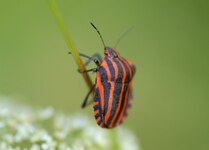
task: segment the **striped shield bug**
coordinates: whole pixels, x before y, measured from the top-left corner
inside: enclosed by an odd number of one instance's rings
[[[135,73],[135,67],[131,61],[127,60],[121,56],[119,54],[115,49],[116,48],[107,47],[99,31],[93,23],[90,23],[99,35],[102,41],[104,48],[104,59],[101,59],[101,56],[99,54],[95,54],[91,57],[81,53],[79,55],[88,59],[84,65],[88,65],[92,61],[98,66],[92,69],[84,70],[79,70],[80,73],[96,72],[96,78],[95,83],[87,94],[82,104],[82,108],[87,107],[87,103],[90,93],[94,92],[93,104],[94,114],[97,123],[100,127],[105,128],[112,128],[117,126],[122,123],[125,119],[130,110],[131,105],[133,100],[132,89],[133,77]],[[120,38],[116,45],[117,45],[121,38]]]

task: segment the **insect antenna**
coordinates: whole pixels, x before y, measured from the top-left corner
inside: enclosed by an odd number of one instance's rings
[[[95,25],[91,22],[90,23],[97,32],[99,35],[102,41],[104,48],[106,48],[103,38],[101,34]]]
[[[122,39],[130,32],[131,32],[134,27],[133,26],[131,27],[126,31],[122,34],[121,34],[116,43],[114,47],[115,50],[116,48]]]

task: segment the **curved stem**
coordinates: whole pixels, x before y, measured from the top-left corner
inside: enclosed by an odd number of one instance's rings
[[[52,11],[56,21],[64,37],[68,47],[71,51],[75,61],[76,61],[77,64],[79,69],[82,70],[86,70],[84,65],[81,59],[74,43],[70,35],[70,33],[65,23],[61,13],[59,10],[58,6],[56,2],[56,0],[48,0],[49,4],[50,7]],[[83,77],[86,83],[89,88],[89,90],[92,86],[93,85],[91,80],[88,74],[86,73],[87,74],[82,74]]]

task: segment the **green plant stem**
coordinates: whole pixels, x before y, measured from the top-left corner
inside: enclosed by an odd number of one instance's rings
[[[84,65],[81,59],[74,43],[70,35],[70,33],[65,23],[61,13],[59,10],[58,6],[56,2],[56,0],[47,0],[49,1],[49,5],[53,13],[57,23],[58,23],[58,25],[64,37],[68,47],[71,51],[75,61],[76,61],[77,64],[79,69],[82,70],[86,70]],[[84,79],[86,83],[90,90],[92,87],[92,82],[88,74],[87,73],[83,73],[85,74],[82,74]]]

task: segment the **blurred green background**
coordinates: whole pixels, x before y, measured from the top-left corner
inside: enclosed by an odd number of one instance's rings
[[[209,144],[209,44],[209,1],[179,0],[172,1],[164,0],[133,0],[129,1],[125,0],[115,1],[108,0],[104,1],[92,0],[88,1],[82,0],[58,0],[60,9],[61,9],[74,41],[80,52],[90,55],[96,52],[103,53],[102,43],[94,29],[89,24],[90,21],[94,22],[102,34],[106,43],[111,46],[114,45],[119,36],[133,24],[134,30],[119,44],[118,49],[121,55],[132,60],[135,64],[137,68],[137,73],[134,80],[134,104],[130,114],[124,125],[134,131],[139,139],[143,150],[209,150]],[[77,67],[72,57],[67,54],[68,50],[63,37],[53,17],[46,0],[22,0],[10,1],[2,0],[0,6],[0,95],[14,98],[34,106],[46,106],[51,105],[60,110],[67,112],[82,112],[91,116],[93,114],[91,106],[84,110],[80,109],[80,105],[88,90],[81,76],[77,72]],[[94,74],[90,74],[94,80]]]

